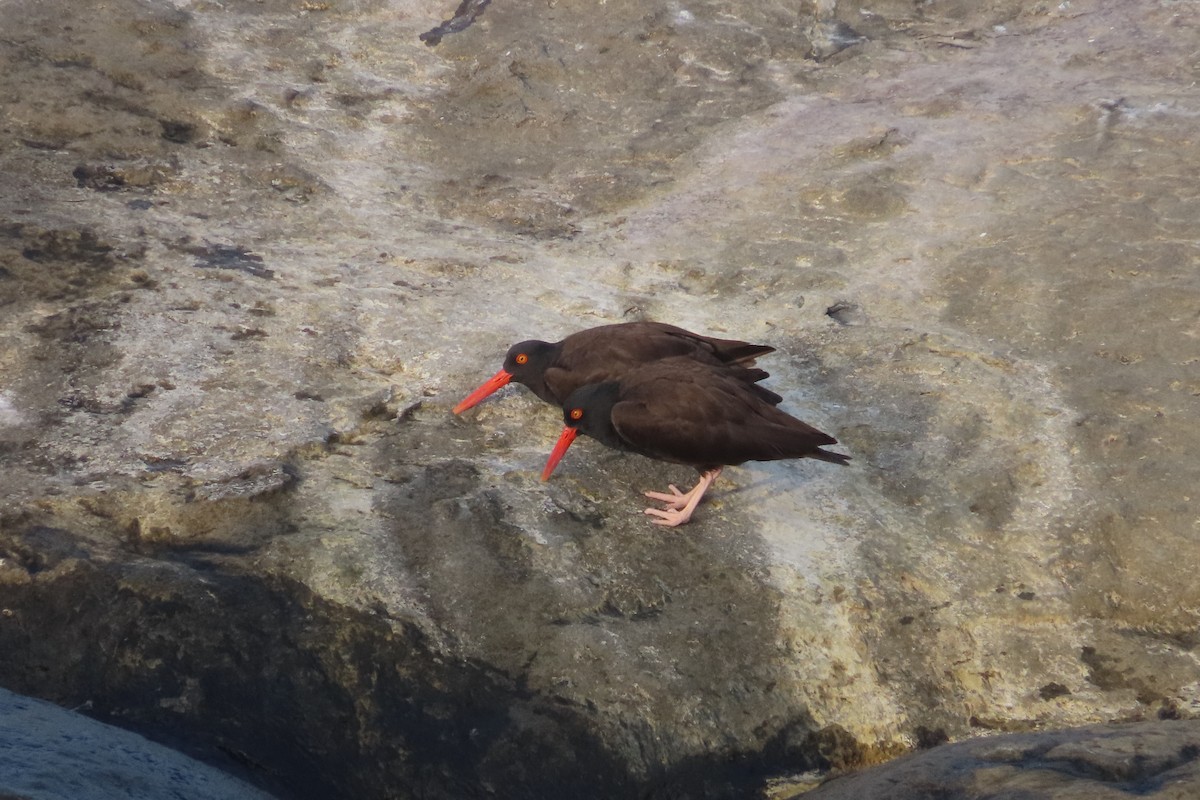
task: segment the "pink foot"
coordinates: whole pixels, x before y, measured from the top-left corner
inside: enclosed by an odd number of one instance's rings
[[[660,517],[651,521],[655,524],[668,527],[676,527],[689,521],[692,515],[693,509],[666,509],[648,508],[644,510],[644,514]]]
[[[679,510],[686,506],[691,494],[690,492],[686,494],[679,491],[675,485],[669,484],[670,494],[659,492],[648,491],[644,492],[645,496],[653,500],[657,500],[666,504],[667,508],[675,510]]]
[[[647,497],[666,503],[667,509],[649,508],[645,509],[644,513],[658,518],[651,521],[656,524],[668,527],[676,527],[688,522],[706,491],[720,474],[721,469],[717,468],[703,473],[695,486],[686,493],[682,493],[673,485],[669,485],[672,494],[656,492],[644,492]]]

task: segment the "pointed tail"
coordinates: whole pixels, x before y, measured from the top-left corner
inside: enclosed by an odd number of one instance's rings
[[[716,355],[727,364],[734,364],[749,367],[754,366],[756,358],[774,352],[775,348],[770,346],[754,344],[731,340],[716,340]]]
[[[824,450],[816,447],[812,452],[806,454],[808,457],[840,465],[846,465],[851,458],[850,456]]]

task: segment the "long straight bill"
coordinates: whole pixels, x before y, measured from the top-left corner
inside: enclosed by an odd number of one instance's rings
[[[549,457],[541,476],[541,481],[547,481],[558,464],[577,435],[578,431],[576,428],[569,427],[565,427]]]
[[[452,409],[453,413],[458,414],[476,405],[488,396],[509,383],[514,376],[502,369]]]

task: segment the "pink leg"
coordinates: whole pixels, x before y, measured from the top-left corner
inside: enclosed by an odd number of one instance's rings
[[[683,493],[673,484],[669,484],[670,494],[650,491],[644,492],[645,497],[665,503],[667,508],[675,510],[684,509],[698,490],[702,495],[719,473],[719,469],[714,471],[712,478],[705,483],[706,473],[702,474],[701,479],[689,492]]]
[[[673,485],[669,486],[672,493],[646,492],[647,497],[667,503],[667,509],[646,508],[643,513],[660,518],[652,521],[656,524],[671,527],[675,527],[688,522],[706,491],[721,473],[721,467],[704,472],[695,486],[688,493],[682,493]]]

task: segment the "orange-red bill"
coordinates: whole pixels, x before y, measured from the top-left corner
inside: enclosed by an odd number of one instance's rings
[[[459,414],[476,405],[488,396],[509,383],[514,376],[510,373],[502,369],[491,378],[473,392],[461,402],[453,408],[453,414]]]
[[[558,464],[577,435],[578,431],[576,428],[569,427],[565,427],[560,437],[548,459],[541,477],[541,481],[547,481]]]

